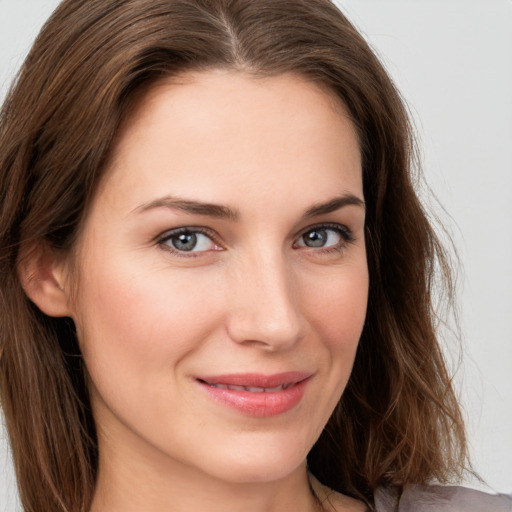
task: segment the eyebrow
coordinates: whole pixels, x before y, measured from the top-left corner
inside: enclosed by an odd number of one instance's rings
[[[238,211],[229,207],[217,204],[185,199],[172,196],[165,196],[143,204],[134,209],[133,212],[143,212],[158,208],[166,208],[179,210],[188,213],[208,216],[217,218],[233,220],[238,220],[240,215]]]
[[[308,209],[304,215],[304,219],[331,213],[347,206],[356,206],[364,208],[365,204],[362,199],[352,194],[344,194],[334,198],[326,202],[315,205]]]
[[[223,205],[185,199],[168,195],[143,204],[135,208],[131,213],[139,213],[158,208],[165,208],[179,210],[188,213],[235,221],[240,218],[240,212],[236,209]],[[310,218],[331,213],[347,206],[356,206],[364,208],[365,204],[363,200],[352,194],[344,194],[328,201],[314,205],[307,209],[302,218]]]

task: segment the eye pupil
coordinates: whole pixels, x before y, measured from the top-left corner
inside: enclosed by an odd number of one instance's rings
[[[197,243],[197,235],[193,233],[182,233],[172,238],[172,244],[177,250],[184,251],[190,251],[194,249]]]
[[[326,230],[322,229],[316,229],[304,234],[303,238],[305,245],[309,247],[323,247],[327,240],[327,234]]]

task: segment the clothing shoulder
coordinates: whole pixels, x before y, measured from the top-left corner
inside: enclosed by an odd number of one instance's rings
[[[394,488],[379,488],[375,494],[375,512],[512,512],[512,495],[498,494],[491,494],[460,486],[416,485],[408,485],[400,495]]]

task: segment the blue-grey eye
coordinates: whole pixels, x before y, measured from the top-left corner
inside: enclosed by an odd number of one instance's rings
[[[200,232],[191,231],[187,230],[188,231],[181,231],[174,234],[170,233],[161,243],[166,245],[173,249],[182,252],[196,252],[212,250],[216,247],[215,243],[207,235]]]
[[[343,237],[339,230],[333,228],[323,227],[315,228],[308,231],[301,236],[297,243],[298,246],[313,248],[319,248],[330,247],[338,245],[343,241]]]

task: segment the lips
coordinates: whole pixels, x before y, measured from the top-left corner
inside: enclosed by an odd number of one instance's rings
[[[244,391],[260,393],[266,392],[265,393],[284,391],[282,390],[287,389],[294,384],[284,384],[279,386],[273,387],[263,387],[241,386],[223,384],[219,383],[220,384],[214,384],[206,382],[208,384],[213,387],[220,389],[227,389],[235,391]]]
[[[268,417],[282,414],[296,407],[302,399],[308,382],[312,376],[312,372],[286,372],[272,375],[252,374],[234,374],[214,376],[202,376],[195,379],[206,393],[217,402],[246,415],[261,417]]]

